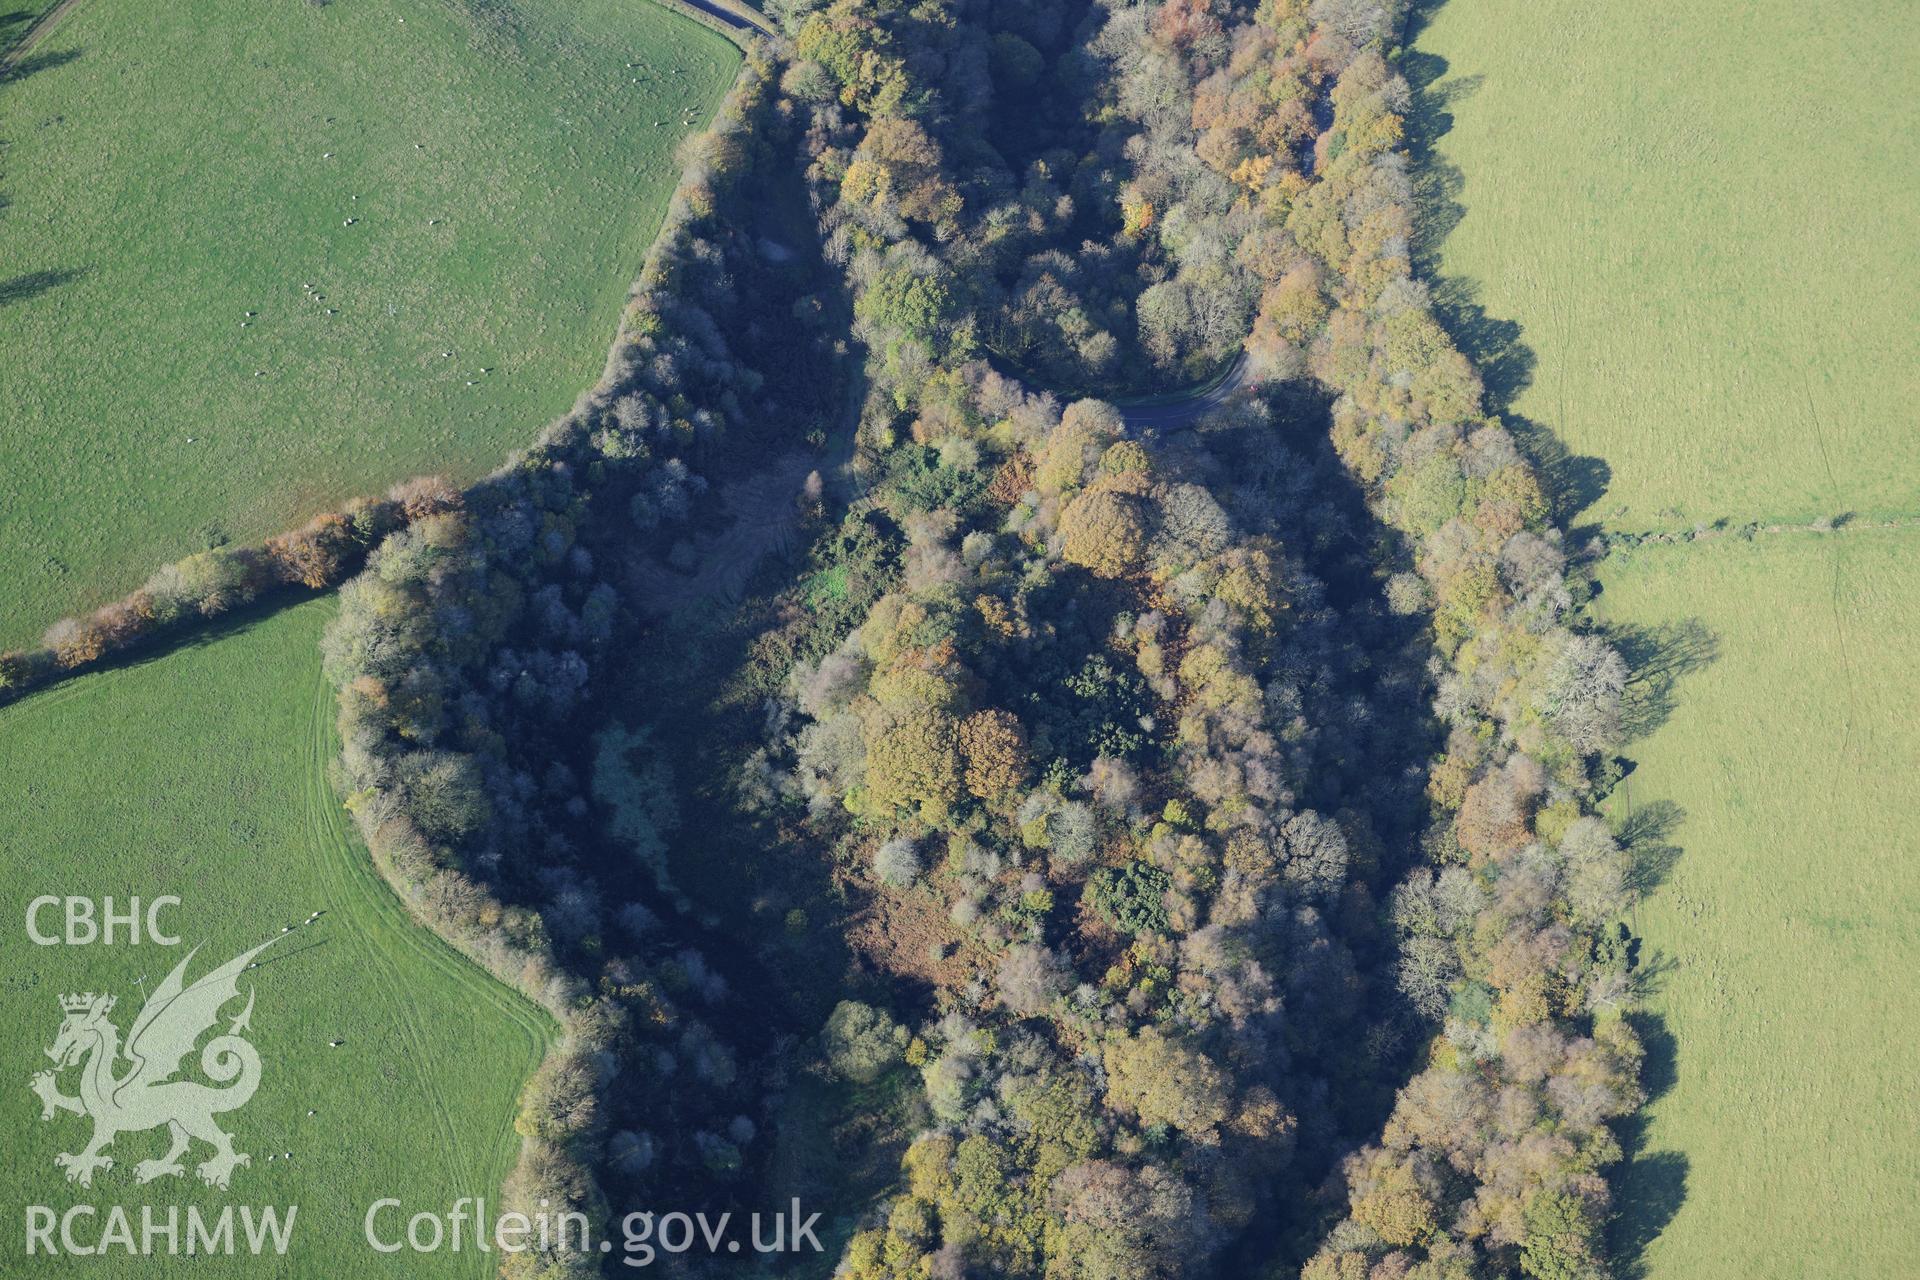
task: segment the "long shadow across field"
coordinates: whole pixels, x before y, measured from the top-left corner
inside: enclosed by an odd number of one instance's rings
[[[0,281],[0,308],[26,302],[89,274],[83,269],[57,269],[31,272]],[[0,197],[0,209],[6,205],[5,197]]]
[[[1472,278],[1445,274],[1442,257],[1444,242],[1466,215],[1464,173],[1438,152],[1437,143],[1454,125],[1451,107],[1480,91],[1482,77],[1445,78],[1450,65],[1443,57],[1416,49],[1417,37],[1444,0],[1421,0],[1410,15],[1400,69],[1413,91],[1407,117],[1407,145],[1412,160],[1417,216],[1412,250],[1416,274],[1429,285],[1437,315],[1456,343],[1481,372],[1488,410],[1499,414],[1535,464],[1553,502],[1556,522],[1568,531],[1571,546],[1583,545],[1598,529],[1571,523],[1598,505],[1611,480],[1611,469],[1603,459],[1573,453],[1551,427],[1513,412],[1516,400],[1532,381],[1538,360],[1518,320],[1490,315],[1481,301],[1481,284]]]
[[[1648,1116],[1641,1110],[1615,1126],[1624,1154],[1624,1170],[1614,1181],[1616,1216],[1609,1231],[1609,1250],[1618,1280],[1640,1280],[1648,1274],[1645,1251],[1677,1214],[1686,1196],[1690,1162],[1682,1152],[1645,1150]],[[1629,1018],[1646,1051],[1640,1078],[1650,1104],[1671,1090],[1678,1078],[1678,1044],[1661,1017],[1640,1013]]]
[[[115,672],[136,669],[163,660],[176,653],[200,649],[248,631],[286,609],[292,608],[333,590],[316,591],[301,587],[288,587],[272,591],[262,598],[211,619],[196,619],[160,633],[134,647],[112,655],[75,673],[60,675],[11,702],[0,699],[0,708],[43,698],[80,680]]]
[[[1615,1125],[1624,1159],[1611,1178],[1617,1212],[1608,1229],[1608,1252],[1619,1280],[1639,1280],[1648,1274],[1646,1250],[1676,1216],[1686,1196],[1689,1162],[1684,1152],[1646,1150],[1649,1118],[1643,1108]],[[1676,688],[1682,680],[1718,659],[1718,637],[1696,618],[1654,627],[1614,626],[1606,636],[1628,663],[1629,675],[1623,706],[1623,729],[1629,743],[1647,737],[1668,720],[1677,705]],[[1619,824],[1618,838],[1629,856],[1628,883],[1637,897],[1645,898],[1667,880],[1684,852],[1674,840],[1686,818],[1685,810],[1669,799],[1634,808]],[[1646,1051],[1640,1079],[1649,1105],[1671,1089],[1678,1077],[1679,1044],[1661,1016],[1644,1010],[1629,1017]],[[1643,1002],[1657,993],[1680,962],[1668,954],[1643,950],[1635,943],[1633,968],[1636,994]],[[1633,762],[1622,760],[1622,776],[1631,776]]]
[[[1685,810],[1671,801],[1661,800],[1637,810],[1621,823],[1617,837],[1630,858],[1629,880],[1634,893],[1643,897],[1665,882],[1680,858],[1682,850],[1669,839],[1685,820]]]
[[[1588,559],[1588,548],[1599,546],[1597,524],[1574,524],[1598,509],[1613,474],[1604,459],[1574,453],[1550,426],[1515,413],[1515,402],[1531,383],[1538,363],[1520,320],[1488,314],[1477,279],[1446,274],[1442,250],[1448,237],[1466,216],[1467,176],[1440,153],[1437,144],[1453,127],[1452,107],[1482,89],[1478,75],[1447,79],[1448,61],[1414,46],[1443,0],[1417,0],[1408,20],[1401,70],[1412,90],[1406,128],[1418,211],[1413,253],[1417,273],[1430,285],[1437,314],[1454,339],[1482,373],[1488,410],[1500,414],[1537,468],[1574,559]],[[1689,1161],[1678,1151],[1645,1151],[1647,1119],[1642,1111],[1616,1125],[1625,1158],[1612,1177],[1618,1212],[1609,1231],[1609,1251],[1621,1280],[1638,1280],[1647,1273],[1646,1250],[1677,1214],[1686,1196]],[[1660,628],[1615,627],[1606,635],[1629,665],[1621,728],[1628,742],[1648,736],[1673,713],[1678,682],[1716,659],[1719,639],[1699,620],[1684,620]],[[1686,815],[1678,806],[1664,802],[1628,816],[1618,835],[1631,857],[1632,887],[1644,896],[1669,877],[1682,852],[1674,838]],[[1641,1078],[1650,1102],[1667,1092],[1678,1075],[1679,1045],[1660,1016],[1638,1012],[1630,1017],[1647,1050]],[[1656,990],[1675,963],[1668,955],[1636,955],[1636,988],[1642,997]],[[1616,761],[1622,778],[1632,774],[1632,760]]]
[[[83,56],[85,49],[67,49],[36,53],[30,53],[10,61],[0,62],[0,87],[12,85],[40,72],[66,65]]]
[[[1608,1229],[1608,1252],[1619,1280],[1640,1280],[1648,1274],[1647,1249],[1674,1219],[1685,1200],[1690,1164],[1684,1152],[1645,1150],[1650,1119],[1643,1108],[1615,1125],[1624,1159],[1611,1179],[1617,1212]],[[1683,678],[1708,666],[1718,657],[1718,637],[1696,618],[1654,627],[1615,626],[1606,635],[1630,667],[1622,725],[1629,742],[1645,738],[1665,723],[1677,706],[1676,689]],[[1629,856],[1629,885],[1639,898],[1651,894],[1669,877],[1684,852],[1674,839],[1686,820],[1685,810],[1669,799],[1634,808],[1620,823],[1618,837]],[[1640,1078],[1649,1105],[1667,1093],[1678,1080],[1680,1045],[1661,1016],[1644,1010],[1629,1017],[1646,1051]],[[1636,942],[1633,968],[1636,993],[1643,1002],[1656,994],[1679,962],[1667,953],[1642,951]],[[1623,776],[1632,773],[1632,761],[1623,761]]]

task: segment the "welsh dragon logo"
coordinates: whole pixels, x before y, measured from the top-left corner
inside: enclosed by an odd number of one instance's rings
[[[235,1167],[252,1163],[248,1155],[234,1151],[232,1137],[216,1125],[214,1116],[240,1108],[253,1097],[261,1078],[261,1057],[241,1033],[248,1030],[255,996],[250,988],[243,1010],[200,1050],[200,1070],[220,1088],[174,1077],[201,1036],[218,1022],[221,1008],[238,997],[238,978],[275,937],[185,986],[185,972],[198,947],[188,953],[147,998],[122,1047],[119,1030],[109,1018],[117,1000],[111,995],[87,993],[60,997],[65,1019],[47,1055],[57,1066],[34,1074],[30,1086],[43,1102],[42,1121],[63,1110],[93,1119],[93,1137],[79,1153],[61,1153],[54,1158],[68,1180],[89,1187],[96,1172],[110,1170],[115,1162],[103,1152],[117,1136],[167,1126],[172,1144],[162,1158],[139,1161],[134,1170],[137,1183],[185,1174],[181,1161],[195,1138],[214,1150],[196,1169],[205,1184],[225,1189]],[[60,1093],[57,1074],[79,1064],[78,1096]]]

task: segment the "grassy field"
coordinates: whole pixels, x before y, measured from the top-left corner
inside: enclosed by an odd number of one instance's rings
[[[0,1010],[9,1027],[0,1110],[9,1156],[0,1167],[0,1211],[13,1223],[0,1246],[0,1274],[27,1274],[71,1264],[25,1262],[21,1206],[118,1205],[299,1205],[292,1250],[286,1263],[176,1259],[95,1260],[99,1273],[134,1276],[291,1274],[485,1276],[493,1269],[478,1253],[378,1256],[364,1244],[360,1222],[374,1199],[396,1195],[414,1210],[447,1208],[458,1195],[496,1195],[519,1144],[511,1125],[518,1088],[545,1050],[547,1019],[410,921],[349,836],[322,770],[332,751],[332,702],[320,679],[317,641],[332,604],[311,603],[140,665],[83,678],[0,712],[0,777],[5,777],[8,820],[0,829],[0,868],[9,961]],[[126,1033],[147,991],[198,943],[190,979],[320,910],[324,915],[275,943],[241,987],[257,990],[251,1038],[265,1064],[257,1096],[223,1121],[252,1159],[223,1194],[187,1177],[134,1186],[133,1163],[162,1153],[161,1133],[122,1135],[111,1151],[117,1164],[88,1191],[66,1184],[52,1157],[84,1142],[90,1126],[65,1112],[45,1124],[27,1084],[61,1023],[59,994],[92,989],[119,996],[113,1019]],[[184,900],[168,917],[183,946],[30,946],[23,935],[27,903],[40,894],[151,898],[169,892]]]
[[[1920,691],[1911,678],[1911,638],[1920,622],[1920,536],[1913,530],[1845,532],[1665,548],[1607,562],[1603,618],[1672,637],[1693,622],[1712,634],[1719,656],[1703,666],[1698,641],[1643,646],[1662,665],[1696,668],[1671,685],[1668,720],[1630,751],[1639,766],[1616,793],[1616,819],[1680,850],[1668,878],[1639,911],[1636,924],[1659,980],[1651,1011],[1664,1021],[1649,1083],[1666,1090],[1649,1108],[1640,1151],[1623,1184],[1625,1241],[1645,1245],[1645,1273],[1659,1280],[1780,1280],[1844,1275],[1859,1280],[1910,1276],[1920,1239],[1912,1198],[1920,1182],[1920,1082],[1910,1047],[1920,1016],[1920,849],[1911,821],[1920,808]]]
[[[598,375],[622,303],[677,177],[676,144],[712,113],[739,60],[726,40],[645,0],[402,0],[392,5],[290,3],[265,9],[235,0],[82,0],[29,56],[30,72],[0,83],[0,602],[0,646],[29,639],[60,614],[122,594],[157,566],[222,538],[249,541],[300,521],[328,504],[424,470],[475,476],[526,442]]]
[[[1920,327],[1912,322],[1920,287],[1920,211],[1912,176],[1920,170],[1920,102],[1903,90],[1920,55],[1920,6],[1877,0],[1835,8],[1774,0],[1681,5],[1635,0],[1600,6],[1569,0],[1451,0],[1432,11],[1408,71],[1427,87],[1420,133],[1436,138],[1433,172],[1452,180],[1438,273],[1475,299],[1466,336],[1495,349],[1513,335],[1538,360],[1514,410],[1611,468],[1611,484],[1586,515],[1632,531],[1729,519],[1805,519],[1848,511],[1877,515],[1920,509],[1920,439],[1912,407],[1920,396]]]
[[[1600,611],[1635,657],[1649,734],[1626,749],[1638,766],[1615,796],[1616,817],[1656,863],[1677,858],[1636,921],[1658,984],[1647,1025],[1654,1103],[1634,1127],[1616,1242],[1628,1275],[1664,1280],[1882,1279],[1910,1274],[1920,1235],[1911,1200],[1920,1180],[1920,1083],[1905,1047],[1920,1024],[1920,866],[1911,820],[1919,804],[1920,702],[1909,669],[1920,577],[1920,528],[1867,528],[1877,519],[1920,515],[1920,436],[1912,428],[1920,339],[1910,313],[1920,290],[1920,112],[1898,91],[1920,53],[1920,9],[1879,0],[1838,10],[1787,4],[1452,0],[1429,11],[1405,66],[1421,90],[1416,133],[1430,205],[1429,269],[1454,325],[1518,416],[1558,438],[1576,460],[1562,472],[1587,520],[1620,532],[1754,521],[1795,524],[1851,511],[1866,518],[1833,534],[1787,533],[1618,551],[1604,564]]]

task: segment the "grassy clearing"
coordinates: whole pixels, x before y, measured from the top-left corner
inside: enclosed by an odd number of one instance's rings
[[[1671,702],[1671,718],[1629,750],[1639,766],[1615,795],[1615,817],[1682,852],[1635,922],[1659,981],[1649,1083],[1658,1090],[1623,1185],[1622,1241],[1655,1280],[1775,1280],[1843,1274],[1861,1280],[1909,1275],[1920,1237],[1911,1197],[1920,1180],[1920,1091],[1907,1034],[1920,1023],[1920,865],[1911,820],[1920,807],[1920,693],[1909,676],[1912,631],[1920,624],[1920,535],[1904,530],[1796,536],[1619,555],[1607,562],[1602,606],[1607,622],[1638,628],[1640,657],[1680,671],[1642,686],[1652,703]],[[1701,666],[1702,645],[1675,630],[1693,621],[1717,637],[1718,658]],[[1645,632],[1665,629],[1668,643],[1647,645]]]
[[[487,1275],[493,1268],[477,1253],[382,1257],[364,1246],[360,1223],[369,1204],[386,1195],[441,1212],[459,1195],[496,1195],[519,1145],[511,1125],[518,1088],[543,1053],[549,1026],[540,1015],[410,921],[352,841],[325,780],[333,706],[318,672],[317,640],[332,604],[318,601],[134,667],[83,678],[0,713],[0,777],[7,778],[8,821],[0,831],[0,873],[12,960],[0,1007],[9,1025],[0,1118],[9,1137],[0,1201],[12,1205],[122,1204],[137,1205],[299,1205],[289,1275]],[[134,1186],[133,1163],[161,1154],[162,1134],[122,1135],[111,1151],[118,1163],[88,1191],[66,1184],[51,1158],[82,1143],[91,1127],[68,1113],[44,1124],[26,1084],[60,1024],[59,993],[102,989],[120,996],[114,1019],[125,1033],[140,1006],[140,976],[150,990],[192,944],[203,944],[190,979],[320,909],[326,914],[274,945],[248,983],[258,989],[252,1039],[266,1066],[255,1098],[225,1119],[239,1149],[254,1155],[224,1194],[187,1177]],[[171,914],[183,947],[33,947],[21,934],[27,902],[41,893],[116,897],[178,893],[184,904]],[[245,1257],[211,1263],[181,1259],[96,1261],[96,1271],[130,1276],[255,1274],[265,1263]],[[0,1273],[26,1266],[18,1224],[0,1250]]]
[[[232,0],[200,0],[185,9],[151,0],[84,0],[31,55],[38,68],[0,86],[0,501],[0,645],[23,642],[59,614],[121,594],[158,565],[225,537],[247,541],[296,523],[325,505],[424,470],[478,475],[565,408],[598,373],[627,288],[657,227],[678,171],[674,147],[717,106],[739,57],[722,38],[652,4],[627,0],[480,0],[259,7]]]
[[[1568,0],[1449,0],[1432,14],[1407,68],[1418,83],[1436,74],[1421,132],[1435,133],[1439,175],[1457,179],[1440,217],[1439,277],[1470,286],[1478,309],[1454,310],[1461,338],[1496,359],[1496,385],[1522,382],[1526,361],[1508,347],[1514,335],[1538,360],[1514,410],[1611,468],[1611,482],[1587,513],[1625,531],[1750,517],[1802,520],[1849,510],[1878,516],[1920,508],[1920,443],[1912,409],[1920,390],[1920,330],[1911,321],[1920,287],[1920,213],[1912,176],[1920,170],[1920,103],[1902,91],[1920,54],[1920,8],[1895,0],[1871,0],[1839,8],[1776,1],[1679,5],[1643,0],[1599,6]]]

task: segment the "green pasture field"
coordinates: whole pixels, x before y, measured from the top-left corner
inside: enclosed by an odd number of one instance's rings
[[[0,647],[29,641],[58,616],[123,594],[159,565],[223,539],[254,541],[352,496],[425,471],[472,479],[527,442],[598,376],[628,288],[657,229],[678,174],[677,143],[709,119],[740,60],[727,40],[646,0],[339,0],[259,5],[235,0],[79,0],[0,91]]]
[[[1431,148],[1424,223],[1441,237],[1432,269],[1460,337],[1493,368],[1496,392],[1521,387],[1513,411],[1612,471],[1604,495],[1584,480],[1585,518],[1629,531],[1753,520],[1803,521],[1850,511],[1877,517],[1920,510],[1920,326],[1913,321],[1920,290],[1920,101],[1909,91],[1920,54],[1920,6],[1896,0],[1825,6],[1777,0],[1669,4],[1664,0],[1451,0],[1431,9],[1405,68],[1422,91],[1412,133]]]
[[[1637,1151],[1620,1184],[1624,1208],[1617,1244],[1650,1280],[1793,1280],[1809,1276],[1881,1280],[1910,1275],[1920,1236],[1913,1195],[1920,1182],[1920,1080],[1910,1047],[1920,1016],[1920,845],[1912,821],[1920,809],[1920,689],[1912,679],[1912,637],[1920,622],[1920,528],[1733,539],[1615,554],[1605,565],[1601,612],[1640,666],[1639,716],[1658,727],[1627,750],[1638,765],[1613,796],[1614,814],[1653,866],[1672,865],[1634,920],[1654,982],[1648,1082],[1657,1095],[1631,1138]]]
[[[88,1263],[96,1275],[490,1276],[498,1254],[377,1255],[363,1241],[366,1209],[383,1196],[444,1214],[458,1196],[484,1196],[492,1207],[520,1144],[512,1126],[518,1092],[554,1033],[548,1019],[414,923],[370,867],[323,775],[333,751],[333,700],[319,673],[318,637],[334,606],[319,600],[208,636],[203,642],[129,667],[86,676],[0,712],[0,767],[8,821],[0,829],[0,883],[5,886],[0,1113],[8,1154],[0,1164],[0,1274],[52,1274],[74,1262],[25,1258],[25,1206],[128,1205],[138,1230],[140,1205],[196,1207],[209,1216],[225,1205],[299,1206],[286,1260],[106,1257]],[[110,991],[120,1001],[111,1018],[127,1034],[147,992],[196,944],[188,981],[269,938],[277,938],[239,988],[256,994],[249,1037],[264,1063],[258,1093],[242,1108],[217,1119],[253,1162],[235,1171],[227,1192],[201,1186],[191,1169],[207,1152],[196,1144],[185,1176],[135,1186],[134,1163],[163,1154],[160,1131],[122,1135],[108,1151],[117,1164],[85,1190],[66,1182],[53,1156],[81,1148],[92,1125],[65,1111],[44,1124],[28,1083],[60,1027],[62,993]],[[26,938],[27,904],[40,895],[183,900],[160,917],[182,945],[36,946]],[[58,910],[41,915],[42,931],[60,932]],[[76,1071],[61,1075],[63,1093],[76,1093]],[[404,1219],[386,1216],[381,1230],[404,1229]]]
[[[1792,4],[1451,0],[1426,11],[1403,67],[1414,82],[1426,268],[1453,328],[1549,462],[1576,520],[1623,532],[1756,523],[1797,525],[1854,512],[1837,533],[1789,532],[1615,551],[1603,566],[1599,610],[1635,664],[1642,736],[1625,749],[1637,766],[1613,796],[1613,813],[1661,881],[1636,915],[1654,991],[1647,1017],[1649,1109],[1623,1133],[1630,1150],[1614,1243],[1623,1275],[1658,1280],[1785,1280],[1908,1275],[1920,1238],[1912,1194],[1920,1182],[1920,1082],[1905,1048],[1920,1020],[1920,852],[1913,838],[1920,703],[1910,673],[1920,552],[1920,435],[1912,429],[1920,340],[1911,312],[1920,291],[1920,114],[1903,84],[1920,54],[1920,9],[1883,0],[1833,10]]]

